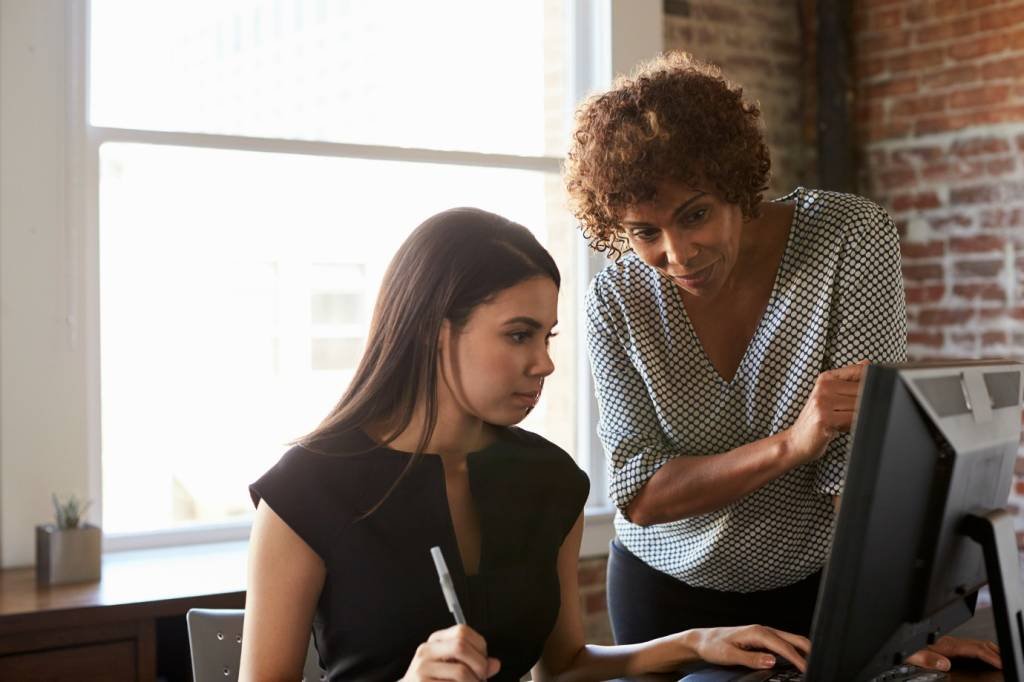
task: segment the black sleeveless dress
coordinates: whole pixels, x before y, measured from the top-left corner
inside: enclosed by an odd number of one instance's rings
[[[429,551],[435,544],[444,552],[467,623],[486,639],[489,653],[503,664],[495,680],[519,680],[537,661],[556,620],[561,602],[556,559],[560,546],[582,510],[589,491],[589,480],[566,452],[538,435],[516,428],[504,429],[496,443],[468,456],[468,478],[482,527],[479,573],[468,577],[463,568],[448,506],[442,460],[435,455],[422,456],[382,506],[366,519],[358,518],[378,502],[409,461],[410,455],[378,446],[360,431],[346,434],[318,446],[319,453],[296,446],[249,488],[254,504],[262,499],[321,557],[327,571],[313,626],[318,651],[329,680],[397,680],[405,673],[416,649],[434,631],[453,626]]]

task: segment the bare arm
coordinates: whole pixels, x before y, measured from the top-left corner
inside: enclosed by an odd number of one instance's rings
[[[631,522],[641,525],[664,523],[719,509],[747,495],[795,467],[819,458],[833,439],[841,432],[849,432],[865,363],[859,363],[821,373],[817,379],[813,390],[795,423],[788,429],[724,453],[704,456],[679,456],[668,461],[650,478],[626,507],[625,511]]]
[[[326,570],[322,559],[262,500],[258,505],[250,537],[247,589],[239,680],[245,682],[292,680],[300,678],[307,650],[315,608],[325,580]]]
[[[728,452],[705,456],[679,456],[665,463],[640,490],[626,508],[626,514],[630,521],[641,526],[670,522],[720,509],[751,493],[801,463],[787,444],[785,432],[741,446]]]
[[[639,644],[614,646],[589,645],[585,643],[578,588],[578,558],[583,529],[582,513],[559,549],[558,570],[561,591],[559,616],[545,644],[541,657],[532,672],[534,681],[582,682],[620,678],[645,673],[674,671],[685,663],[703,659],[718,663],[759,668],[771,667],[775,661],[768,652],[774,652],[791,660],[802,670],[805,664],[801,651],[808,651],[809,643],[805,638],[759,626],[689,630]]]

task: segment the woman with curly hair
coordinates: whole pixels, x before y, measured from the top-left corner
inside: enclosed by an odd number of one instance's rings
[[[835,504],[842,489],[849,432],[865,362],[902,362],[906,356],[906,315],[897,231],[884,209],[858,196],[803,188],[766,202],[770,163],[757,108],[715,68],[681,53],[658,58],[580,107],[566,167],[566,182],[573,208],[592,247],[615,258],[594,280],[587,294],[588,342],[600,411],[599,434],[609,458],[609,493],[618,509],[608,567],[608,605],[617,643],[642,642],[681,630],[758,623],[794,633],[809,633],[822,568],[829,552]],[[997,646],[989,642],[943,637],[907,662],[947,670],[950,656],[975,657],[1001,668]]]
[[[615,259],[594,280],[587,295],[589,347],[600,410],[599,433],[608,456],[610,496],[618,509],[608,571],[609,607],[616,641],[632,643],[688,627],[759,622],[793,632],[809,632],[821,571],[829,551],[835,499],[842,491],[846,443],[865,362],[902,362],[906,355],[905,303],[896,226],[882,208],[858,196],[803,188],[766,202],[770,165],[758,108],[714,68],[682,53],[659,58],[580,107],[564,176],[574,212],[591,246]]]

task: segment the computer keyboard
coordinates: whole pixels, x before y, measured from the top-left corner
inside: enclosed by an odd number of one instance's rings
[[[937,682],[948,679],[947,673],[925,669],[911,665],[899,665],[873,678],[872,682],[902,682],[906,681],[921,682]],[[794,668],[788,668],[773,672],[769,677],[764,678],[765,682],[799,682],[803,680],[802,674]]]

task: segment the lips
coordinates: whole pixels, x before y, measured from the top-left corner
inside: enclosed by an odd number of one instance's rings
[[[670,276],[677,281],[688,286],[698,287],[704,284],[709,280],[714,268],[716,261],[685,274],[671,274]]]
[[[514,398],[516,399],[526,406],[531,407],[535,406],[539,400],[541,394],[540,390],[533,392],[517,392],[513,394]]]

